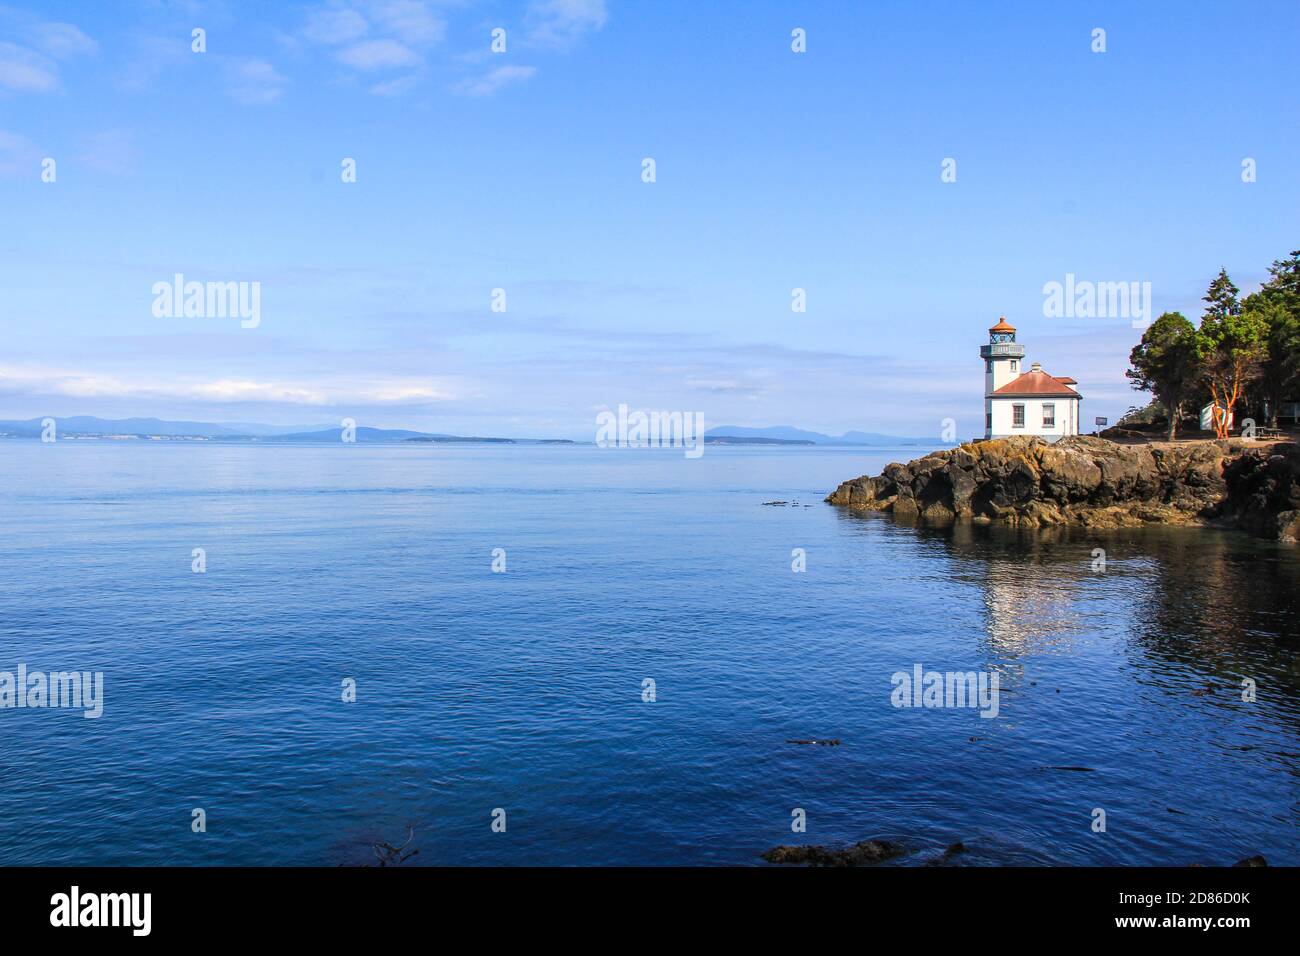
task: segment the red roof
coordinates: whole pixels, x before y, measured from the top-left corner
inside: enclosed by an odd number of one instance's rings
[[[1032,370],[994,391],[993,395],[999,397],[1053,397],[1076,398],[1082,397],[1061,380],[1040,370]]]
[[[1057,381],[1067,385],[1073,385],[1078,384],[1076,379],[1066,376],[1053,376]]]
[[[999,322],[988,330],[991,332],[1013,332],[1017,331],[1014,327],[1007,323],[1004,316],[1000,316]]]

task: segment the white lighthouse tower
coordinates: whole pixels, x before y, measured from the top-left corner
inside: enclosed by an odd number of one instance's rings
[[[1073,378],[1048,375],[1036,361],[1027,371],[1023,369],[1024,347],[1016,342],[1016,329],[1002,317],[989,330],[989,342],[979,350],[985,364],[985,438],[995,438],[1023,435],[1039,436],[1052,440],[1079,433],[1082,396],[1071,387],[1078,383]]]
[[[1016,329],[1001,316],[997,324],[989,328],[989,343],[980,347],[980,355],[985,361],[985,397],[993,395],[996,391],[1019,377],[1021,363],[1025,354],[1025,347],[1016,343]]]

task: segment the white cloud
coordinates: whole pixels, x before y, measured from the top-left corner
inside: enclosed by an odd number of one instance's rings
[[[0,87],[20,92],[48,92],[58,87],[57,67],[51,60],[26,48],[8,42],[0,42]]]
[[[689,387],[708,392],[725,393],[749,393],[761,390],[762,386],[756,385],[750,385],[731,379],[686,379],[685,384]]]
[[[338,55],[338,59],[347,66],[360,71],[370,71],[402,68],[419,65],[421,61],[420,57],[409,48],[394,40],[372,40],[362,42],[343,49]]]
[[[138,153],[128,132],[120,130],[106,130],[85,135],[81,140],[81,150],[75,158],[79,164],[98,171],[115,175],[125,175],[133,170]]]
[[[375,83],[368,88],[375,95],[393,96],[407,92],[416,86],[422,75],[424,64],[423,50],[444,40],[447,24],[429,0],[332,0],[327,5],[316,8],[308,14],[303,36],[309,42],[336,47],[335,57],[339,63],[356,73],[406,71],[405,75]]]
[[[354,9],[344,7],[321,8],[310,13],[303,33],[310,41],[327,44],[336,44],[358,40],[368,32],[368,24],[364,17]]]
[[[525,81],[536,73],[536,68],[529,66],[508,65],[493,69],[483,76],[475,79],[466,79],[455,86],[456,91],[469,96],[487,96],[508,85]]]
[[[278,73],[273,65],[268,61],[252,59],[235,59],[227,61],[226,66],[230,94],[238,101],[251,105],[259,105],[273,102],[279,99],[288,83],[288,79]]]
[[[42,20],[30,13],[0,6],[0,30],[22,41],[23,45],[11,42],[0,42],[0,87],[19,92],[49,92],[59,86],[58,65],[51,59],[66,60],[76,56],[94,54],[98,45],[76,26],[68,23]]]
[[[607,20],[607,13],[604,0],[533,0],[525,14],[526,39],[529,44],[557,49],[567,48],[590,32],[601,29]]]
[[[139,36],[131,40],[131,48],[124,51],[123,62],[117,65],[119,72],[118,82],[121,88],[133,92],[141,92],[152,88],[163,74],[173,78],[178,71],[188,67],[193,68],[202,59],[191,52],[189,35],[179,36]]]
[[[399,378],[354,382],[345,380],[327,384],[306,384],[294,381],[268,381],[245,378],[183,379],[172,381],[132,381],[108,374],[30,367],[0,368],[0,392],[91,399],[122,398],[152,400],[231,402],[265,402],[322,407],[353,404],[382,404],[401,405],[452,400],[455,396],[450,391],[426,379]]]
[[[0,177],[17,178],[28,176],[34,179],[40,174],[41,153],[33,143],[21,135],[0,129]]]
[[[414,44],[430,44],[439,42],[445,37],[446,22],[434,13],[429,4],[415,0],[377,0],[368,6],[374,21],[391,34]]]
[[[368,89],[372,94],[384,96],[397,96],[405,93],[412,89],[418,82],[418,76],[408,74],[395,79],[374,84]]]
[[[95,54],[98,48],[97,43],[76,26],[65,22],[44,20],[30,12],[0,5],[0,29],[27,45],[59,59],[64,59],[79,55]]]
[[[60,59],[65,59],[80,55],[94,54],[98,48],[97,43],[74,25],[60,22],[37,22],[31,24],[27,32],[30,42],[48,54]]]

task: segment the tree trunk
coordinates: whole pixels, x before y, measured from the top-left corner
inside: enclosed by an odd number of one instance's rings
[[[1177,426],[1180,415],[1181,403],[1175,403],[1168,409],[1169,415],[1169,419],[1168,440],[1171,442],[1176,441],[1176,434]]]
[[[1224,438],[1224,422],[1226,421],[1225,402],[1227,390],[1227,385],[1222,383],[1218,380],[1212,378],[1209,383],[1211,398],[1211,422],[1216,438]],[[1222,392],[1224,397],[1221,397],[1220,384],[1223,384]]]
[[[1235,406],[1238,400],[1240,392],[1240,379],[1234,379],[1230,394],[1226,396],[1222,422],[1222,433],[1218,436],[1225,439],[1230,437],[1230,432],[1234,419]]]

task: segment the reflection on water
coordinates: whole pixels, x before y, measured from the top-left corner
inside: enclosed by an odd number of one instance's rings
[[[938,553],[949,563],[943,575],[979,594],[978,634],[972,633],[985,666],[1003,673],[1005,726],[1021,737],[1005,736],[983,753],[992,773],[1013,764],[1023,776],[1004,791],[1011,800],[1023,800],[1022,787],[1044,786],[1051,796],[1024,835],[1053,846],[1048,855],[1008,844],[1008,826],[985,833],[993,862],[1227,863],[1228,846],[1253,847],[1275,862],[1296,862],[1300,817],[1300,558],[1296,548],[1231,532],[1183,527],[1124,529],[1101,533],[1068,528],[1030,530],[965,524],[944,528],[903,527],[882,514],[840,514],[843,527],[867,527],[869,537],[911,535],[928,560]],[[1076,833],[1055,818],[1076,800],[1079,814],[1094,806],[1109,810],[1111,829],[1105,835]],[[1052,775],[1051,766],[1087,767],[1087,771]],[[962,627],[957,623],[953,640],[960,654]]]
[[[1271,689],[1279,700],[1295,699],[1300,682],[1296,656],[1300,648],[1300,562],[1297,548],[1232,532],[1184,527],[1115,530],[1101,533],[1069,528],[1017,529],[966,523],[947,528],[912,528],[919,539],[940,543],[960,574],[983,588],[988,644],[998,657],[1068,651],[1093,618],[1098,601],[1105,601],[1105,614],[1124,627],[1130,652],[1147,657],[1148,666],[1188,668],[1209,681],[1236,681],[1262,671],[1276,680]]]

